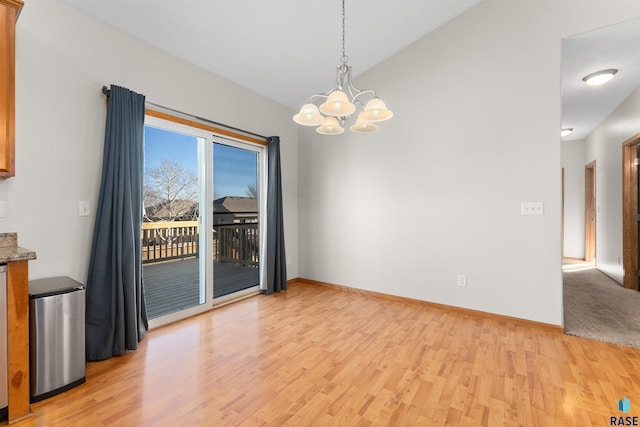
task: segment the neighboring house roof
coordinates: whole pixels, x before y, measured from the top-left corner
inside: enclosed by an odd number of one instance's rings
[[[232,214],[237,217],[241,217],[245,216],[250,217],[255,217],[258,211],[257,206],[257,200],[252,197],[247,197],[228,196],[214,200],[214,214],[223,214],[227,213]]]
[[[252,197],[248,197],[226,196],[215,200],[213,206],[215,215],[231,215],[235,218],[255,218],[258,212],[256,199]],[[192,220],[198,217],[198,202],[185,200],[175,200],[174,205],[175,210],[173,213],[175,220]],[[168,206],[162,202],[145,206],[145,217],[153,221],[158,221],[167,220],[171,217]]]

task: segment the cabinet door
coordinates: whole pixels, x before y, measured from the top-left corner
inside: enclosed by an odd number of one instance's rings
[[[0,178],[15,176],[15,133],[14,128],[15,120],[15,26],[18,14],[23,3],[18,0],[0,0]]]

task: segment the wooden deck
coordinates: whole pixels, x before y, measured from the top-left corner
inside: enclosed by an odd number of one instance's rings
[[[152,264],[144,264],[143,272],[148,319],[153,319],[161,316],[199,305],[199,271],[197,258],[171,261]],[[259,284],[259,271],[258,267],[244,266],[234,263],[214,261],[214,298],[233,293]]]

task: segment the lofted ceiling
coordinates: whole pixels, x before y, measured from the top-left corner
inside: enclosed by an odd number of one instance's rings
[[[59,0],[72,7],[78,9],[166,51],[286,106],[295,112],[312,94],[327,91],[333,84],[341,55],[341,2],[337,0],[306,1],[302,0],[182,0],[179,4],[174,0]],[[574,127],[574,132],[562,140],[583,139],[640,84],[640,21],[635,20],[564,39],[563,44],[562,83],[562,127]],[[346,0],[346,52],[355,77],[379,63],[475,5],[482,0]],[[581,78],[592,72],[607,68],[619,69],[618,76],[602,87],[586,87]]]
[[[168,52],[295,110],[313,94],[327,91],[334,85],[336,69],[341,59],[342,15],[340,0],[182,0],[178,3],[174,0],[60,0],[68,5],[81,10],[121,30],[137,37]],[[346,52],[355,77],[384,60],[476,4],[481,0],[346,0]]]
[[[562,87],[563,106],[562,111],[562,128],[574,128],[573,132],[562,139],[565,141],[583,139],[623,101],[634,90],[640,85],[640,20],[636,19],[570,37],[563,40]],[[611,68],[619,70],[616,76],[609,82],[601,86],[589,87],[582,81],[583,77],[594,72]]]

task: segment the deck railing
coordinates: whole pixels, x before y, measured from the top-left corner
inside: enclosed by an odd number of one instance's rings
[[[189,257],[197,257],[199,250],[199,227],[197,221],[178,221],[174,222],[142,222],[142,259],[143,263],[157,262],[175,259],[181,259]]]
[[[142,227],[142,263],[149,263],[180,259],[199,257],[199,226],[198,221],[176,221],[174,222],[143,222]],[[251,218],[240,223],[213,225],[213,257],[215,261],[236,263],[242,265],[257,266],[259,262],[259,247],[258,224],[257,219]]]
[[[251,223],[238,223],[222,225],[214,225],[214,259],[223,262],[231,262],[243,265],[258,266],[259,258],[258,231],[258,222]]]

